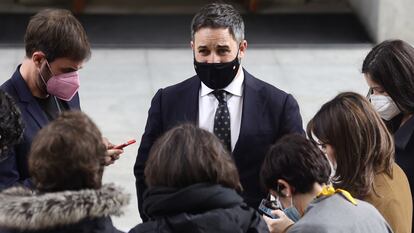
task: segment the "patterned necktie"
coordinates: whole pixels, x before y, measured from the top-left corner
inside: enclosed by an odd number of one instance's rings
[[[231,136],[230,119],[230,115],[227,104],[227,92],[223,90],[217,90],[213,92],[213,93],[219,102],[215,115],[214,122],[214,128],[213,132],[221,141],[228,150],[230,153],[231,151]]]

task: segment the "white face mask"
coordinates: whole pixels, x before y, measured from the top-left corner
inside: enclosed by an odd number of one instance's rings
[[[392,99],[391,97],[382,95],[370,95],[370,100],[374,108],[384,120],[389,121],[401,112],[400,110]]]

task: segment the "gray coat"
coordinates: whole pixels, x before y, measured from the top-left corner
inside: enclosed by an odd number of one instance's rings
[[[0,193],[0,233],[25,232],[37,233],[42,232],[52,233],[57,232],[61,233],[68,232],[120,233],[112,224],[110,215],[118,216],[122,214],[121,208],[129,203],[129,195],[125,194],[113,185],[104,185],[100,190],[87,189],[78,191],[69,191],[49,193],[38,193],[22,187],[16,187],[8,189]]]
[[[342,196],[342,194],[336,194],[326,197],[322,197],[314,200],[307,209],[303,217],[288,230],[287,233],[367,233],[392,233],[392,231],[388,224],[379,212],[371,204],[357,199],[357,206],[354,205]]]

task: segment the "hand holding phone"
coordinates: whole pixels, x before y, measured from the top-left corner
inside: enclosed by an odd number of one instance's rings
[[[272,210],[276,210],[272,208],[270,208],[271,204],[271,201],[265,200],[267,199],[262,199],[262,200],[258,208],[259,213],[263,214],[270,218],[275,219],[279,218],[279,217],[273,214],[272,215]]]
[[[114,149],[123,149],[125,147],[135,143],[137,141],[134,139],[132,139],[122,144],[117,145],[112,148]]]

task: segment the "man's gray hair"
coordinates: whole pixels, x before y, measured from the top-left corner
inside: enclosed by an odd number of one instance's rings
[[[223,3],[212,3],[205,6],[198,11],[194,17],[191,24],[191,37],[194,42],[194,34],[202,28],[228,28],[230,33],[233,37],[238,43],[242,42],[244,39],[244,23],[242,18],[239,12],[231,5]]]

